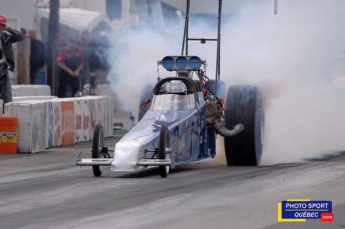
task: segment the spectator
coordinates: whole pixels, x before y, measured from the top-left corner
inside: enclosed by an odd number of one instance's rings
[[[67,47],[68,43],[68,38],[66,32],[61,32],[60,35],[58,45],[59,48],[63,48]]]
[[[1,98],[5,103],[12,102],[12,93],[11,86],[8,74],[8,70],[13,71],[15,67],[15,63],[13,49],[12,44],[22,40],[25,37],[18,31],[6,26],[7,22],[6,16],[0,15],[0,90]]]
[[[45,48],[43,42],[37,39],[36,36],[36,32],[33,28],[28,31],[28,34],[31,39],[31,43],[30,62],[30,76],[31,84],[38,84],[38,81],[39,73],[41,69],[45,65],[46,59],[46,55]]]
[[[89,57],[89,64],[90,72],[95,74],[96,78],[97,78],[96,83],[104,83],[108,82],[106,80],[110,67],[107,60],[108,55],[107,54],[108,50],[104,47],[101,46],[94,42],[92,42]]]
[[[96,83],[99,84],[110,83],[107,81],[107,77],[111,66],[110,67],[109,60],[109,53],[111,49],[112,48],[108,39],[108,34],[105,32],[101,32],[97,38],[95,39],[97,40],[92,41],[90,46],[89,63],[90,72],[94,73],[97,79],[96,78]]]
[[[99,46],[104,48],[108,48],[110,47],[110,43],[108,37],[109,36],[106,32],[102,31],[97,38],[97,40],[96,41]]]
[[[80,46],[84,46],[88,47],[90,44],[90,35],[88,31],[89,30],[83,30],[80,34],[80,39],[79,44]]]
[[[91,44],[90,39],[90,34],[88,30],[83,30],[80,34],[78,48],[79,46],[79,50],[83,53],[85,63],[90,63],[89,62],[88,57],[89,57],[90,51],[91,50],[90,45]],[[90,65],[86,64],[85,65],[83,69],[83,78],[82,80],[83,84],[90,80],[89,78],[90,76],[90,71],[89,66]]]
[[[59,97],[73,97],[79,88],[79,81],[80,73],[84,66],[84,58],[83,54],[79,50],[77,44],[77,40],[72,38],[68,42],[68,47],[63,49],[59,51],[57,58],[57,64],[60,68],[60,74]]]

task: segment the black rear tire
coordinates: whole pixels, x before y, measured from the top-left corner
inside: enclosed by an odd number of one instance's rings
[[[169,150],[170,148],[170,137],[168,127],[165,125],[164,124],[161,128],[159,138],[158,157],[160,159],[165,159],[170,158]],[[161,177],[163,178],[167,177],[170,169],[170,166],[161,166],[163,165],[159,166],[159,169]]]
[[[101,153],[104,146],[104,134],[103,127],[99,124],[98,124],[95,129],[94,131],[92,143],[92,158],[99,158],[101,157]],[[96,166],[92,166],[94,176],[98,177],[102,175],[102,171],[101,166],[95,165]]]
[[[263,146],[264,124],[264,110],[260,91],[257,87],[246,85],[238,85],[229,87],[227,94],[225,115],[226,127],[228,129],[232,129],[237,124],[243,124],[245,127],[244,131],[235,137],[225,137],[224,140],[225,151],[227,163],[230,166],[256,166],[260,164]]]

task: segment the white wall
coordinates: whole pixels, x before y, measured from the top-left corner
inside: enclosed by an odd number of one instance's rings
[[[2,14],[6,16],[8,20],[8,21],[7,25],[13,28],[18,30],[23,27],[27,29],[31,28],[35,28],[35,24],[34,20],[35,18],[35,11],[36,7],[35,4],[33,0],[0,0],[0,14]],[[16,68],[13,74],[13,72],[9,72],[9,76],[11,83],[12,84],[16,84],[16,78],[17,72]],[[16,55],[16,48],[17,48],[16,44],[13,46],[15,55]]]
[[[128,21],[126,20],[131,20],[131,14],[130,9],[131,5],[131,1],[127,0],[122,0],[122,16],[123,20]]]
[[[73,0],[73,6],[86,10],[94,11],[102,13],[106,13],[106,0]]]
[[[29,28],[33,27],[34,23],[35,13],[36,6],[35,5],[34,0],[0,0],[0,14],[2,14],[6,16],[9,20],[9,26],[11,26],[17,29],[22,28],[20,27]],[[14,21],[15,19],[19,20],[15,23]]]

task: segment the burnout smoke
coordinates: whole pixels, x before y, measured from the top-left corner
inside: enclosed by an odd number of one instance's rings
[[[281,163],[296,162],[309,158],[319,157],[325,154],[345,150],[345,97],[341,90],[334,90],[332,86],[336,57],[340,47],[344,47],[345,36],[344,27],[345,2],[340,0],[279,0],[278,16],[273,14],[273,0],[262,1],[241,1],[241,7],[237,6],[237,13],[223,24],[221,49],[221,79],[225,81],[228,86],[236,84],[251,84],[258,85],[263,93],[265,109],[265,140],[262,165]],[[128,34],[122,38],[121,55],[116,56],[117,50],[111,53],[117,57],[111,60],[116,66],[108,77],[117,79],[114,89],[126,110],[137,114],[141,88],[147,83],[155,83],[157,76],[157,61],[166,55],[179,55],[181,51],[182,35],[180,31],[172,36],[163,36],[144,31]],[[209,63],[207,71],[209,77],[214,78],[215,66],[216,44],[211,42],[204,45],[191,42],[189,54],[198,55]],[[191,35],[207,37],[211,34],[215,35],[216,27],[209,28],[207,23],[191,20]],[[217,147],[219,156],[224,163],[223,138],[218,137]],[[172,76],[161,68],[161,76]],[[233,4],[225,4],[224,8],[229,7]]]
[[[289,1],[280,0],[278,15],[273,15],[273,1],[252,1],[252,4],[244,5],[236,18],[229,24],[225,26],[223,37],[222,64],[222,77],[228,84],[249,83],[258,85],[262,90],[265,100],[265,140],[262,164],[269,164],[294,162],[309,158],[319,157],[325,154],[345,150],[345,110],[343,94],[332,88],[332,81],[334,64],[337,53],[336,47],[340,44],[344,47],[344,33],[342,29],[344,25],[344,12],[338,9],[344,9],[345,2],[337,0],[325,1],[306,0],[300,1],[295,0]]]
[[[110,50],[109,61],[113,66],[108,76],[108,80],[112,83],[112,88],[121,104],[122,108],[127,111],[130,112],[137,118],[139,107],[141,92],[144,87],[148,84],[154,84],[157,80],[157,61],[170,53],[171,53],[171,47],[167,45],[164,37],[156,33],[147,31],[136,31],[134,32],[127,33],[117,39],[114,40],[114,49]],[[165,71],[160,70],[160,76],[166,75]]]

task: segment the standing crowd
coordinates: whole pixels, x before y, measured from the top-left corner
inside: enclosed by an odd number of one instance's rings
[[[61,32],[57,47],[56,64],[58,71],[59,82],[58,97],[73,97],[78,90],[82,89],[84,84],[91,81],[97,84],[102,83],[108,83],[106,79],[110,68],[107,58],[107,53],[111,47],[106,33],[102,32],[94,39],[90,39],[89,31],[85,30],[80,33],[79,39],[75,37],[69,37],[65,32]],[[30,84],[39,84],[39,75],[45,65],[47,60],[46,47],[42,41],[38,39],[35,29],[30,29],[27,31],[23,27],[20,32],[7,26],[7,19],[4,15],[0,15],[0,99],[7,103],[12,101],[11,87],[9,78],[8,71],[13,71],[15,67],[15,56],[11,45],[22,40],[26,37],[30,37]],[[90,95],[93,92],[89,91]]]

